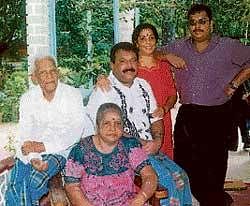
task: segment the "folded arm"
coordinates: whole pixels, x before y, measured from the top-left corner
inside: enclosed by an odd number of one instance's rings
[[[250,67],[246,68],[243,68],[232,80],[226,87],[225,89],[225,93],[229,96],[233,95],[237,88],[246,80],[250,78]]]

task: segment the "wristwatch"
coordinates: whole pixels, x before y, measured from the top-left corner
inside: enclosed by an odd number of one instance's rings
[[[230,88],[234,90],[238,89],[238,85],[235,83],[234,82],[230,82],[229,84]]]

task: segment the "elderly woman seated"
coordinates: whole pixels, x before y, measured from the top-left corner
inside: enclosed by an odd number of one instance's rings
[[[97,127],[96,135],[87,137],[80,140],[72,149],[68,158],[65,169],[65,188],[72,205],[98,206],[103,205],[127,206],[125,205],[136,206],[144,205],[153,194],[157,185],[157,177],[149,162],[147,155],[142,149],[140,144],[137,139],[123,136],[123,131],[122,114],[120,109],[116,104],[110,103],[105,103],[98,109],[96,121]],[[136,192],[134,181],[135,173],[140,173],[142,180],[142,185],[140,191]]]

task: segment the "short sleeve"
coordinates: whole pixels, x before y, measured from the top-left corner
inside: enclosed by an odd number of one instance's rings
[[[250,46],[246,46],[241,43],[237,40],[230,39],[228,40],[231,46],[232,54],[232,63],[239,66],[239,67],[243,69],[245,68],[249,68],[250,66]]]
[[[83,162],[83,152],[80,147],[80,143],[77,144],[77,145],[73,147],[68,157],[65,167],[64,171],[65,173],[65,177],[64,177],[66,185],[68,183],[76,183],[80,182],[82,176],[85,171],[84,169]]]
[[[167,96],[172,96],[177,95],[176,93],[176,89],[173,77],[173,75],[170,69],[170,64],[169,66],[168,62],[162,61],[160,62],[160,66],[164,73],[163,72],[162,76],[166,90]]]

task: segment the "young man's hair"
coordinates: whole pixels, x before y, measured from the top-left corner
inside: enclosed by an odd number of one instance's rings
[[[110,54],[110,59],[112,63],[115,63],[115,57],[116,53],[120,50],[131,51],[135,53],[138,60],[138,50],[132,43],[126,42],[121,42],[116,44],[112,47]]]
[[[187,15],[189,20],[190,16],[195,14],[198,13],[205,11],[209,19],[210,22],[212,19],[212,11],[210,7],[204,4],[193,4],[189,10]]]
[[[142,30],[147,29],[151,29],[157,42],[159,37],[158,33],[155,27],[151,24],[147,23],[142,23],[144,24],[139,24],[134,30],[132,36],[132,41],[135,46],[138,40],[138,38]]]

